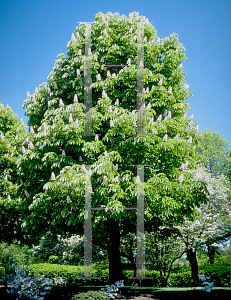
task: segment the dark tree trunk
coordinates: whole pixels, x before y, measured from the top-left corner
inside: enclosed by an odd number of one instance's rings
[[[215,251],[214,247],[210,246],[210,245],[208,242],[207,245],[209,260],[210,264],[213,264],[214,262],[215,255]]]
[[[190,248],[186,250],[187,257],[189,261],[191,269],[191,274],[194,284],[198,284],[199,283],[198,272],[198,265],[196,255],[196,249],[194,252],[192,248]]]
[[[116,281],[123,280],[125,278],[122,272],[122,268],[120,252],[120,237],[119,224],[119,220],[109,219],[108,220],[108,231],[110,236],[109,237],[108,253],[109,263],[109,277],[110,285],[115,283]]]

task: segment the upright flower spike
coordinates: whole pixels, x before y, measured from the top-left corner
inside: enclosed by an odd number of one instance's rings
[[[108,27],[108,21],[105,21],[106,27]]]
[[[1,132],[0,138],[4,139],[4,136]]]
[[[162,118],[162,113],[157,119],[158,122],[161,122]]]
[[[151,103],[148,103],[146,110],[147,109],[151,109]]]
[[[101,80],[101,78],[100,74],[97,74],[97,80]]]
[[[172,93],[172,87],[170,87],[170,89],[166,92],[171,93]]]
[[[36,86],[35,91],[35,93],[38,93],[38,88]]]
[[[163,141],[167,141],[168,135],[166,133],[164,137],[163,136]]]
[[[128,58],[127,63],[129,65],[131,65],[131,58]]]
[[[79,37],[80,36],[78,30],[76,36]]]
[[[69,196],[67,196],[67,203],[71,203],[72,202]]]
[[[36,102],[35,95],[36,94],[33,94],[32,101],[35,102]]]
[[[30,97],[30,94],[28,90],[27,95],[27,97]]]
[[[182,68],[183,66],[182,62],[178,67],[178,69]]]
[[[78,119],[76,119],[76,120],[76,124],[78,127],[79,123]]]
[[[114,127],[114,123],[113,120],[110,120],[110,127]]]
[[[35,133],[32,125],[30,128],[30,133],[33,133],[31,134]]]
[[[144,42],[147,42],[147,36],[144,37]]]
[[[181,174],[178,179],[180,182],[183,182],[183,174]]]
[[[51,172],[51,180],[56,180],[56,178],[54,172]]]
[[[129,33],[132,33],[133,29],[132,26],[129,31]]]
[[[139,184],[141,181],[140,182],[140,178],[141,177],[137,176],[135,182]]]
[[[76,94],[74,96],[74,103],[78,103],[78,98]]]
[[[109,106],[109,111],[108,109],[109,113],[112,113],[112,108],[113,107]]]
[[[199,125],[197,125],[196,128],[197,132],[199,129]]]
[[[34,147],[31,141],[30,141],[28,146],[29,146],[30,149],[34,149]]]
[[[179,135],[180,134],[177,134],[174,139],[177,139],[178,141]]]
[[[79,55],[81,55],[81,49],[79,49],[78,54]]]
[[[113,182],[117,182],[117,184],[119,180],[117,175],[113,180]]]
[[[193,119],[194,115],[193,113],[189,118],[189,119]]]
[[[76,41],[76,39],[74,33],[72,33],[71,39],[72,41]]]
[[[163,79],[161,78],[159,82],[158,81],[158,85],[160,85],[161,87]]]
[[[186,112],[183,117],[183,119],[186,119],[187,117],[187,112]]]
[[[171,116],[171,111],[169,111],[168,114],[168,118],[171,119],[172,115]]]
[[[119,106],[119,99],[116,99],[115,104],[115,105]]]
[[[192,119],[188,125],[191,126],[193,125],[193,121]]]
[[[118,108],[116,106],[114,113],[117,114],[118,112]]]
[[[190,143],[192,143],[192,137],[190,137],[187,142]]]
[[[59,104],[60,106],[64,106],[64,104],[62,100],[63,99],[59,99]]]
[[[73,121],[72,114],[70,114],[69,119],[69,123],[72,123]]]
[[[95,136],[95,140],[99,140],[99,135],[97,133]]]
[[[189,87],[189,85],[185,83],[184,86],[185,89],[188,89]]]
[[[107,97],[107,94],[104,89],[102,92],[102,97]]]
[[[106,36],[108,35],[107,32],[106,28],[105,27],[104,31],[103,31]]]
[[[150,123],[153,124],[154,122],[154,118],[150,118]]]
[[[22,153],[25,154],[26,152],[25,148],[26,147],[22,146]]]
[[[111,75],[110,71],[108,69],[107,73],[107,77],[110,77]]]
[[[76,73],[78,77],[80,74],[80,70],[78,69],[76,69]]]

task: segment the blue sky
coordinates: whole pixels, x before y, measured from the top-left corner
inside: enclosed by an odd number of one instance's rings
[[[231,79],[231,61],[230,57],[231,35],[231,1],[217,0],[192,0],[132,1],[121,0],[113,1],[108,0],[82,1],[65,0],[15,1],[0,0],[0,79],[0,101],[5,105],[9,105],[17,115],[27,123],[28,118],[24,115],[25,111],[22,107],[23,102],[27,97],[27,92],[34,93],[36,87],[45,82],[54,65],[58,53],[66,53],[66,46],[77,25],[76,21],[84,21],[89,22],[93,21],[96,13],[118,12],[127,15],[131,12],[135,11],[149,19],[157,30],[158,37],[163,38],[175,32],[179,35],[179,40],[186,49],[185,53],[189,60],[183,63],[189,90],[193,94],[193,98],[188,99],[191,109],[188,115],[194,113],[194,119],[199,125],[201,130],[211,129],[213,131],[217,131],[231,143],[230,119],[231,111],[230,95]]]

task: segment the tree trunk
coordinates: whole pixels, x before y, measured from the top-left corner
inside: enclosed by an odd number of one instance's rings
[[[186,250],[187,257],[189,261],[191,269],[191,274],[194,284],[198,284],[199,283],[198,272],[198,265],[196,257],[196,249],[194,252],[192,248],[190,248]]]
[[[207,245],[209,260],[210,264],[213,264],[214,262],[215,255],[215,251],[214,247],[210,246],[210,245],[208,242]]]
[[[110,235],[109,238],[108,254],[109,262],[109,277],[110,285],[115,283],[116,281],[123,280],[125,278],[122,272],[122,268],[120,252],[120,237],[119,224],[119,220],[109,219],[108,220],[108,230]]]

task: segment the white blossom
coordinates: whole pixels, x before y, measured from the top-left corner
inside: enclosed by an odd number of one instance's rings
[[[171,93],[172,93],[172,87],[170,87],[170,89],[166,92]]]
[[[129,65],[131,65],[131,58],[128,58],[127,63]]]
[[[54,172],[51,172],[51,180],[56,180]]]
[[[110,127],[114,127],[114,123],[113,120],[110,120]]]
[[[24,191],[27,198],[29,197],[29,193],[25,190]]]
[[[76,69],[77,76],[80,75],[80,69]]]
[[[178,141],[179,135],[180,134],[177,134],[174,139],[177,139]]]
[[[108,35],[107,32],[106,28],[105,27],[104,31],[103,31],[106,36]]]
[[[32,125],[30,128],[30,133],[35,133]]]
[[[194,115],[193,113],[189,118],[189,119],[193,119]]]
[[[30,149],[34,149],[34,147],[31,141],[30,140],[28,147],[29,145]]]
[[[73,121],[72,114],[70,114],[69,118],[69,122],[72,123]]]
[[[95,140],[99,140],[99,135],[97,133],[95,136]]]
[[[79,160],[79,161],[83,161],[82,157],[80,155]]]
[[[116,106],[114,113],[117,114],[118,112],[118,108]]]
[[[183,66],[182,62],[178,67],[178,69],[182,68]]]
[[[108,110],[111,114],[112,112],[112,108],[113,107],[109,106],[109,110]]]
[[[193,121],[192,119],[188,125],[190,126],[193,125]]]
[[[25,154],[26,152],[25,148],[24,147],[23,145],[22,148],[22,153]]]
[[[30,97],[30,94],[28,90],[27,93],[27,97]]]
[[[154,122],[154,118],[150,118],[150,123],[153,124]]]
[[[158,37],[157,42],[160,42],[160,38],[159,39]]]
[[[151,103],[148,103],[146,110],[147,109],[151,109]]]
[[[147,36],[144,37],[144,42],[147,42]]]
[[[183,174],[181,174],[178,179],[181,183],[183,180]]]
[[[129,31],[129,33],[132,33],[133,29],[132,26]],[[130,16],[130,15],[129,14],[129,16]]]
[[[101,80],[101,77],[99,73],[97,76],[97,80]]]
[[[107,77],[110,77],[111,75],[110,71],[108,69],[107,73]]]
[[[118,182],[119,180],[117,175],[113,180],[113,182]]]
[[[187,142],[190,143],[192,143],[192,137],[190,137]]]
[[[139,176],[137,176],[135,182],[139,184],[141,181]]]
[[[168,135],[166,133],[164,137],[163,136],[163,141],[167,141]]]
[[[78,98],[76,94],[74,96],[74,102],[77,103],[78,103]]]
[[[67,203],[71,203],[72,202],[69,196],[67,196]]]
[[[74,33],[72,33],[71,39],[72,41],[76,41],[76,39]]]
[[[163,79],[161,78],[159,82],[158,81],[158,85],[160,85],[161,87]]]
[[[186,112],[183,117],[183,119],[186,119],[187,116],[187,112]]]
[[[88,55],[90,56],[92,54],[91,49],[90,47],[88,50]]]
[[[80,48],[77,55],[81,55],[81,50]]]
[[[162,118],[162,113],[157,119],[157,121],[161,122]]]
[[[1,133],[0,137],[3,139],[4,139],[4,135]]]
[[[38,88],[36,86],[35,91],[35,93],[38,93]]]
[[[9,194],[8,196],[8,200],[11,200],[11,198]]]
[[[65,154],[65,151],[63,149],[62,151],[62,155],[64,158]]]
[[[76,35],[77,35],[78,38],[80,36],[78,31]]]
[[[188,89],[189,87],[189,85],[185,83],[184,86],[185,89]]]
[[[115,104],[115,105],[119,106],[119,99],[116,99]]]
[[[59,99],[59,105],[62,106],[64,105],[63,101],[61,100],[63,99]]]
[[[105,22],[106,26],[107,28],[108,26],[108,21]]]
[[[108,154],[107,150],[106,152],[105,150],[105,156],[109,155]]]
[[[78,119],[76,119],[76,120],[76,124],[78,127],[79,123]]]
[[[104,89],[102,92],[102,97],[107,97],[107,94]]]
[[[196,128],[197,132],[199,129],[199,125],[197,125]]]

